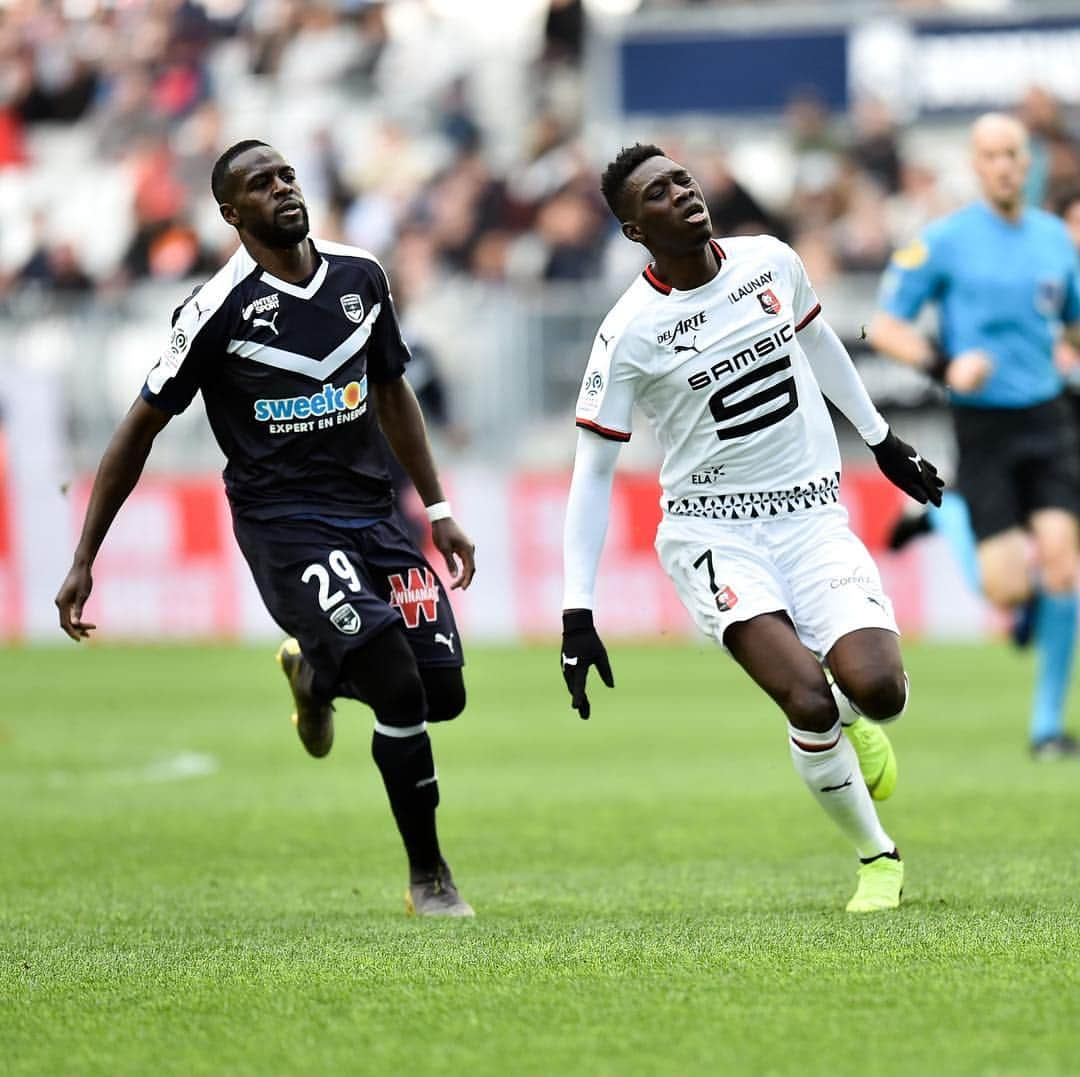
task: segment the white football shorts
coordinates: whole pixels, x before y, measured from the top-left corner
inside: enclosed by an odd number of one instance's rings
[[[890,599],[883,592],[878,569],[861,541],[849,529],[847,511],[839,504],[766,520],[736,521],[678,518],[665,515],[658,529],[655,544],[662,565],[675,584],[678,594],[700,630],[720,644],[729,625],[769,612],[786,611],[801,641],[821,659],[841,637],[859,628],[881,628],[899,634]]]

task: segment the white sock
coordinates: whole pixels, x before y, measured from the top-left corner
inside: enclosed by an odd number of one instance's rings
[[[849,726],[863,716],[840,689],[835,680],[831,685],[831,691],[839,713],[839,720],[842,726]],[[802,734],[795,732],[793,736]]]
[[[833,697],[839,712],[839,720],[844,727],[851,725],[860,718],[865,717],[844,694],[840,689],[837,683],[833,681],[830,686]],[[883,720],[867,719],[880,725],[898,720],[905,713],[910,695],[910,681],[905,672],[905,694],[903,707],[894,715]]]
[[[815,733],[788,726],[791,756],[796,770],[803,779],[814,798],[854,845],[861,859],[870,858],[893,850],[895,846],[880,824],[869,792],[862,778],[854,749],[843,735],[839,721],[826,733]]]

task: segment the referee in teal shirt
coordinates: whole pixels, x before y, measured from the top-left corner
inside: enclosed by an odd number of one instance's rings
[[[1030,730],[1031,748],[1037,759],[1080,755],[1076,740],[1064,731],[1064,714],[1077,631],[1077,581],[1080,558],[1080,443],[1052,352],[1060,333],[1080,334],[1080,265],[1064,224],[1054,215],[1023,205],[1023,186],[1029,162],[1026,132],[1017,119],[1001,114],[986,114],[972,128],[973,161],[983,198],[931,225],[917,241],[895,253],[882,285],[879,309],[870,328],[870,342],[878,350],[940,378],[948,388],[959,451],[955,488],[966,504],[976,545],[975,573],[987,598],[1000,607],[1019,608],[1035,597],[1034,638],[1039,661]],[[954,502],[935,524],[950,532],[955,547],[967,541],[963,502]],[[912,324],[926,302],[937,305],[939,343],[929,342]]]

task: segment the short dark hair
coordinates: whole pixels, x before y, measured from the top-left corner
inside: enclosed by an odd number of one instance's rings
[[[270,147],[264,141],[253,139],[245,139],[234,144],[224,151],[214,164],[211,175],[211,187],[213,195],[219,205],[226,201],[228,197],[228,176],[230,167],[234,159],[242,153],[250,149],[261,146]]]
[[[621,221],[625,219],[621,211],[623,187],[628,176],[644,161],[656,156],[666,156],[661,148],[652,144],[636,143],[632,146],[622,148],[614,159],[608,164],[601,177],[601,190],[606,201],[613,214]]]

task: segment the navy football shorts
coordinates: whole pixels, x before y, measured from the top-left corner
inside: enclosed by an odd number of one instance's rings
[[[1057,508],[1080,515],[1080,450],[1073,412],[1064,396],[1032,407],[1015,409],[956,406],[952,409],[959,453],[955,487],[967,502],[976,539],[981,541],[1012,528],[1024,526],[1032,513],[1040,509]]]
[[[401,625],[419,666],[463,667],[464,661],[456,623],[446,591],[434,570],[412,540],[397,512],[387,518],[364,527],[345,527],[316,520],[288,518],[254,521],[234,517],[234,532],[267,609],[282,630],[297,639],[304,655],[315,669],[315,691],[327,698],[338,694],[342,666],[347,654],[392,625]]]

